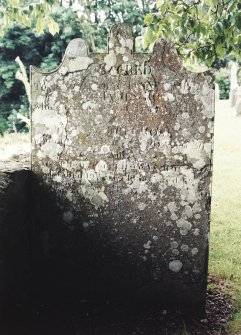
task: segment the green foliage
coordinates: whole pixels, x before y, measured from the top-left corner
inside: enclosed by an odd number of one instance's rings
[[[227,69],[227,68],[223,68],[216,72],[216,82],[218,83],[220,91],[220,99],[229,99],[230,83],[230,70]]]
[[[58,5],[56,0],[18,0],[1,0],[0,5],[0,38],[4,35],[5,30],[11,27],[15,22],[23,26],[36,29],[36,31],[40,33],[47,30],[53,35],[59,32],[59,28],[57,23],[50,15],[53,9],[54,5]]]
[[[144,43],[146,47],[152,44],[157,38],[167,38],[173,41],[177,47],[180,54],[184,59],[192,57],[202,61],[207,65],[211,66],[217,58],[222,59],[227,55],[233,55],[238,59],[241,54],[241,5],[239,0],[225,0],[221,1],[215,0],[157,0],[156,5],[159,13],[147,14],[145,19],[145,23],[148,27],[145,35],[145,39]]]
[[[48,71],[57,67],[60,63],[65,49],[70,40],[79,35],[80,27],[76,14],[69,9],[61,9],[61,8],[53,14],[54,19],[58,22],[60,29],[60,34],[53,36],[49,33],[43,34],[34,33],[31,28],[24,28],[18,25],[15,25],[8,29],[0,40],[0,98],[1,102],[0,107],[0,126],[2,131],[14,131],[13,124],[14,123],[18,131],[26,131],[25,123],[17,118],[17,113],[20,113],[28,118],[28,101],[23,83],[15,78],[17,71],[19,71],[19,67],[15,60],[19,56],[28,71],[30,64],[40,67],[44,70]]]
[[[0,135],[3,135],[6,130],[7,130],[8,126],[6,119],[1,115],[0,116]]]

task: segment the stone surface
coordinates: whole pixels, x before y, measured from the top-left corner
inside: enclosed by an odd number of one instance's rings
[[[236,111],[236,115],[239,116],[241,115],[241,98],[239,98],[237,102],[235,107]]]
[[[237,101],[238,85],[237,70],[238,72],[238,65],[237,63],[233,63],[230,70],[230,91],[229,95],[230,101],[230,106],[233,107],[235,106]]]
[[[50,73],[41,73],[37,68],[31,67],[32,123],[32,169],[38,181],[53,200],[57,199],[58,209],[54,212],[42,210],[48,203],[48,196],[36,197],[33,220],[42,249],[42,259],[49,260],[50,268],[58,263],[66,269],[59,277],[65,278],[60,286],[77,284],[79,296],[86,294],[101,295],[106,299],[113,297],[160,300],[164,303],[191,308],[195,306],[204,307],[206,285],[210,207],[210,187],[214,108],[214,79],[210,73],[190,73],[185,69],[171,45],[164,41],[157,42],[151,54],[135,54],[131,28],[122,24],[113,26],[109,37],[107,54],[88,54],[88,50],[83,41],[77,38],[69,44],[62,63],[56,70]]]

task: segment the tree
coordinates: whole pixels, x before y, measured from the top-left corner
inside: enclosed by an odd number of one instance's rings
[[[6,30],[4,35],[0,40],[0,127],[0,133],[4,131],[12,131],[13,122],[18,131],[26,129],[23,122],[17,119],[17,115],[19,112],[24,116],[28,117],[28,101],[23,83],[15,78],[17,72],[19,67],[15,60],[19,56],[28,71],[31,64],[41,68],[45,71],[51,70],[57,67],[60,63],[64,52],[68,43],[74,38],[79,35],[81,28],[76,13],[69,9],[60,9],[52,14],[60,29],[60,33],[54,36],[49,33],[42,34],[38,33],[34,33],[32,29],[15,24]]]
[[[240,0],[156,0],[157,13],[150,13],[146,15],[145,20],[147,27],[144,41],[145,47],[152,45],[157,38],[168,38],[175,44],[180,55],[185,59],[190,58],[194,58],[200,60],[210,67],[217,59],[221,59],[226,55],[232,55],[239,59],[241,54],[241,5]]]
[[[15,22],[29,28],[35,28],[37,32],[42,32],[45,30],[49,30],[50,33],[54,35],[59,31],[58,25],[50,15],[54,7],[57,3],[56,0],[1,0],[0,5],[0,38],[4,35],[5,30],[11,27]]]

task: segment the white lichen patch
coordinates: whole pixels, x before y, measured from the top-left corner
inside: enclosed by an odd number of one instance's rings
[[[44,166],[42,167],[42,171],[44,174],[48,174],[50,172],[50,168],[46,166]]]
[[[77,57],[75,58],[70,60],[67,67],[67,72],[74,72],[83,70],[88,68],[89,66],[89,65],[93,63],[93,59],[92,59],[88,57]]]
[[[74,218],[74,216],[72,212],[68,211],[63,213],[63,218],[64,222],[68,223],[68,224],[72,222]]]
[[[146,208],[146,204],[141,202],[141,203],[138,204],[138,209],[142,211]]]
[[[175,202],[171,202],[169,203],[168,203],[167,207],[172,214],[177,210],[177,206]]]
[[[192,256],[194,256],[198,253],[198,249],[197,248],[193,248],[191,251]]]
[[[84,184],[86,185],[81,186],[81,191],[82,195],[84,198],[89,200],[95,207],[97,209],[104,206],[105,204],[109,202],[109,200],[107,196],[104,192],[104,188],[103,187],[100,189],[93,186],[88,185]]]
[[[103,145],[101,148],[100,153],[106,155],[104,154],[108,154],[110,151],[110,146],[108,145]]]
[[[171,248],[174,249],[178,247],[178,242],[174,241],[172,242],[171,243]]]
[[[53,160],[54,161],[56,161],[63,150],[63,147],[59,144],[52,142],[47,142],[41,146],[41,152],[40,150],[37,154],[39,158],[42,158],[47,157]]]
[[[167,92],[164,96],[164,98],[163,96],[164,101],[174,102],[175,100],[175,98],[173,94],[169,92]]]
[[[188,252],[189,248],[189,246],[184,244],[182,245],[181,246],[181,251],[186,252]]]
[[[178,249],[172,249],[172,254],[175,256],[179,255],[179,253],[180,253]]]
[[[167,91],[171,89],[171,84],[169,83],[164,83],[164,85],[163,86],[165,91]]]
[[[147,242],[143,244],[143,247],[146,249],[150,249],[151,247],[151,243],[152,243],[149,239]]]
[[[60,110],[59,114],[58,111],[54,110],[44,109],[35,109],[32,114],[32,121],[36,126],[35,136],[39,136],[37,140],[43,139],[43,133],[52,134],[56,134],[57,138],[59,141],[63,141],[66,137],[66,133],[65,128],[67,124],[67,119],[66,112],[64,106],[62,106],[62,111],[61,111],[61,107],[60,105]]]
[[[211,144],[209,143],[204,143],[200,140],[195,140],[185,144],[183,148],[183,154],[186,154],[189,162],[193,164],[194,168],[200,169],[202,168],[209,163],[211,156]]]
[[[187,82],[184,78],[181,83],[180,92],[183,94],[187,94],[189,91],[189,87]]]
[[[151,183],[153,183],[153,184],[161,182],[162,178],[162,176],[158,173],[154,173],[151,177]]]
[[[193,233],[196,237],[197,236],[200,234],[200,229],[198,228],[196,228]]]
[[[198,130],[199,130],[199,132],[203,134],[205,131],[205,127],[204,126],[200,126]]]
[[[94,83],[91,85],[92,90],[96,91],[98,89],[98,85]]]
[[[208,118],[213,118],[214,114],[214,109],[215,95],[214,90],[209,87],[208,83],[204,83],[204,84],[201,91],[199,95],[196,95],[197,99],[200,99],[204,107],[202,110],[203,115],[204,115]]]
[[[92,102],[92,101],[88,101],[84,103],[83,102],[82,108],[85,110],[90,109],[94,109],[96,107],[95,103]]]
[[[87,229],[89,227],[89,223],[85,221],[82,223],[83,228]]]
[[[53,177],[53,181],[58,182],[56,183],[61,183],[62,181],[62,177],[59,175],[57,175]]]
[[[179,260],[174,260],[170,262],[169,265],[169,270],[173,272],[177,272],[176,273],[180,271],[182,269],[183,265],[181,261]]]

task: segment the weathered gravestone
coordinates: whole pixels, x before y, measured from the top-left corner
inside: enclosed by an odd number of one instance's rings
[[[229,91],[230,106],[233,107],[236,105],[238,93],[238,84],[237,75],[238,67],[237,63],[233,63],[230,70],[230,93]]]
[[[212,75],[191,73],[186,70],[168,42],[157,41],[152,54],[135,53],[131,29],[124,24],[113,26],[109,37],[107,54],[89,54],[85,43],[80,39],[71,40],[62,63],[54,72],[42,73],[32,66],[31,73],[32,105],[32,168],[42,184],[47,186],[56,197],[63,221],[57,224],[48,219],[41,227],[44,254],[53,260],[57,253],[66,259],[64,264],[70,264],[79,281],[79,289],[87,292],[102,292],[105,297],[116,296],[157,299],[166,304],[185,307],[204,306],[206,289],[210,204],[210,187],[214,107],[214,85]],[[57,231],[57,227],[65,229],[63,234]],[[39,218],[45,211],[39,207]]]

